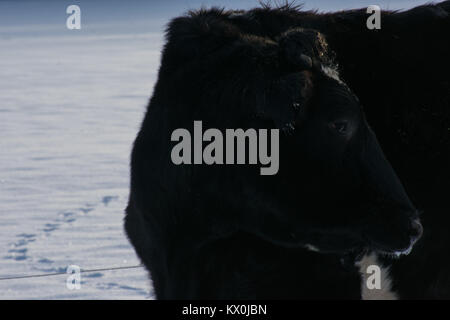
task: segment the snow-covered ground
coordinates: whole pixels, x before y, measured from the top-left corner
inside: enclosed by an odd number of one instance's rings
[[[129,153],[157,75],[164,25],[170,17],[175,16],[190,8],[198,8],[201,3],[221,5],[222,1],[179,1],[170,5],[161,1],[19,1],[0,1],[0,278],[57,273],[64,273],[68,265],[79,265],[82,270],[137,266],[139,262],[123,231],[123,217],[128,195]],[[81,289],[69,290],[66,286],[67,274],[17,279],[0,279],[0,299],[144,299],[154,297],[145,269],[137,268],[81,273]],[[82,12],[82,30],[68,30],[65,25],[65,7],[74,3],[80,5]],[[228,7],[245,8],[256,6],[256,1],[235,1],[225,3]],[[335,9],[330,1],[306,2],[308,8]],[[406,1],[380,1],[384,8],[402,7]],[[340,8],[369,5],[368,1],[348,1],[347,5],[340,4]],[[409,7],[424,1],[407,1]]]
[[[25,37],[0,40],[3,48],[0,52],[1,87],[0,102],[0,212],[0,276],[52,273],[66,270],[67,265],[76,264],[83,269],[138,265],[138,261],[122,230],[122,221],[128,193],[128,168],[130,148],[136,133],[155,78],[162,34],[155,32],[129,35],[109,34],[73,38],[69,36]],[[0,281],[0,298],[147,298],[152,294],[143,268],[83,274],[81,290],[68,290],[65,284],[66,276]]]
[[[130,149],[152,89],[158,67],[162,36],[161,31],[126,25],[121,28],[109,29],[107,23],[82,26],[81,32],[66,29],[64,6],[62,6],[62,24],[12,25],[0,29],[0,271],[0,278],[19,275],[42,274],[65,272],[68,265],[77,265],[84,269],[104,268],[139,265],[139,261],[124,234],[122,224],[128,193],[128,166]],[[122,298],[139,299],[152,297],[150,283],[143,268],[81,273],[81,290],[69,290],[66,286],[67,275],[9,280],[0,280],[0,299],[61,299],[70,298],[99,299]]]

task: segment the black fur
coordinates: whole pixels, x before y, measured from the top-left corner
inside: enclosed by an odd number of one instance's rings
[[[218,9],[196,11],[175,19],[169,25],[157,83],[144,120],[133,149],[131,167],[131,190],[125,225],[130,240],[151,274],[157,298],[360,298],[360,278],[357,269],[340,262],[365,250],[391,252],[404,249],[418,236],[416,211],[382,152],[361,110],[360,101],[382,145],[415,204],[424,211],[425,235],[411,255],[393,262],[394,285],[402,298],[449,297],[448,255],[450,242],[446,233],[448,205],[445,196],[449,189],[449,49],[448,38],[450,1],[438,5],[420,7],[403,13],[387,12],[382,13],[382,30],[366,30],[366,10],[346,11],[329,14],[302,11],[292,7],[254,9],[246,12],[229,12]],[[276,176],[261,176],[255,166],[173,165],[170,158],[172,131],[177,128],[192,128],[193,120],[202,120],[205,128],[282,128],[280,144],[280,170]],[[335,68],[337,63],[347,85],[328,76],[321,67]],[[335,124],[344,119],[347,128],[344,133],[335,132]],[[319,248],[319,253],[305,249],[309,245]]]

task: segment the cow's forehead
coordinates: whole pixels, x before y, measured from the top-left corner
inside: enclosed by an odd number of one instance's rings
[[[320,93],[319,97],[320,101],[325,102],[327,107],[334,107],[331,109],[339,109],[339,107],[344,107],[352,109],[360,107],[359,99],[339,76],[337,69],[332,66],[321,66],[321,73],[323,82],[321,82],[319,91]]]

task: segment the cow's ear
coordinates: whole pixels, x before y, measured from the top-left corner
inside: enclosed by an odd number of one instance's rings
[[[282,129],[283,132],[288,133],[292,132],[299,123],[300,115],[305,113],[306,108],[314,90],[314,75],[319,67],[324,64],[330,64],[331,60],[327,43],[323,35],[316,30],[300,28],[294,28],[288,30],[277,37],[278,46],[279,68],[280,73],[276,78],[271,80],[269,87],[266,92],[268,98],[265,107],[264,114],[272,120],[277,128]]]
[[[321,33],[315,30],[299,28],[294,28],[288,30],[276,38],[279,48],[279,59],[280,75],[275,79],[271,83],[268,90],[268,101],[265,112],[273,121],[276,127],[288,134],[295,130],[305,112],[310,99],[313,94],[314,88],[314,75],[319,67],[330,62],[327,42]]]
[[[303,71],[295,72],[284,75],[273,81],[268,88],[266,105],[265,107],[264,114],[271,119],[276,127],[286,133],[291,133],[296,127],[300,115],[305,113],[309,101],[313,93],[313,73],[309,70],[305,70]]]
[[[283,69],[291,71],[299,71],[311,69],[313,68],[313,61],[318,61],[325,64],[330,63],[328,45],[324,36],[320,32],[310,29],[294,28],[288,30],[277,37],[280,50],[280,64]]]

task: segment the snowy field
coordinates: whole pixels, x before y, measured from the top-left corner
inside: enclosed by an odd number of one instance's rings
[[[257,1],[204,1],[180,1],[169,4],[159,1],[107,1],[0,1],[0,279],[0,299],[152,299],[153,292],[143,267],[81,273],[81,289],[69,290],[66,286],[66,267],[77,264],[83,270],[138,266],[139,262],[123,231],[123,219],[128,195],[130,150],[156,79],[165,23],[168,19],[201,4],[223,4],[235,8],[249,8],[257,5]],[[67,30],[65,8],[70,4],[79,4],[82,11],[82,30]],[[425,1],[378,1],[383,8],[409,7]],[[306,2],[306,8],[337,9],[328,1]],[[367,1],[349,1],[338,8],[360,7],[371,4]],[[2,278],[53,273],[64,273],[60,275],[14,279]]]

